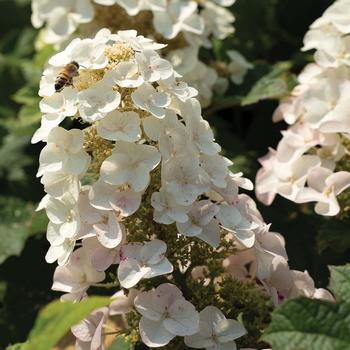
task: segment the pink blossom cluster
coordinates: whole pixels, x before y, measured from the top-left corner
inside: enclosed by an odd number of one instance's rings
[[[303,50],[315,49],[314,59],[315,63],[308,64],[298,77],[298,84],[289,96],[283,99],[272,117],[275,122],[282,120],[289,124],[288,130],[282,131],[282,137],[276,149],[270,149],[268,154],[259,159],[262,166],[256,176],[256,192],[258,199],[267,205],[271,204],[277,194],[296,203],[316,202],[315,207],[316,213],[326,216],[333,216],[338,214],[340,210],[337,196],[350,186],[350,173],[338,168],[339,161],[350,152],[345,145],[349,142],[350,131],[350,80],[350,0],[338,0],[326,10],[324,14],[312,24],[304,39],[304,45]]]

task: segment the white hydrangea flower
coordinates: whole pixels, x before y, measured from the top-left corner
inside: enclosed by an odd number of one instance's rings
[[[81,299],[86,291],[90,286],[92,284],[100,282],[105,279],[105,273],[96,271],[92,266],[90,261],[83,248],[78,248],[71,256],[68,263],[64,266],[58,266],[55,270],[52,289],[58,291],[60,291],[71,294],[77,301]]]
[[[83,135],[82,131],[75,129],[68,131],[60,127],[52,129],[47,138],[47,144],[40,153],[40,158],[39,160],[40,164],[37,176],[41,176],[45,173],[50,172],[63,171],[68,174],[77,175],[86,171],[90,161],[90,157],[83,149]]]
[[[174,222],[184,223],[189,219],[187,214],[191,207],[187,206],[179,205],[176,201],[173,195],[168,192],[162,187],[158,192],[153,192],[151,199],[151,204],[154,209],[154,220],[159,223],[166,224],[170,224]]]
[[[197,3],[194,1],[170,0],[166,11],[155,11],[153,23],[156,30],[163,35],[166,39],[171,39],[177,36],[180,31],[188,31],[197,34],[201,34],[204,29],[204,22],[202,18],[196,13],[197,7]]]
[[[250,215],[249,211],[245,204],[246,203],[239,202],[236,206],[232,205],[222,204],[220,205],[220,209],[216,216],[225,230],[232,232],[236,239],[246,247],[249,248],[253,246],[255,241],[255,236],[254,229],[258,228],[258,226]]]
[[[79,113],[83,120],[89,122],[93,122],[104,118],[108,113],[113,111],[119,106],[121,99],[120,92],[114,91],[110,85],[103,81],[100,81],[91,87],[78,93],[78,105]]]
[[[141,136],[140,119],[137,113],[132,111],[128,112],[120,112],[115,110],[109,113],[108,113],[106,117],[99,121],[96,128],[99,135],[103,138],[108,140],[117,141],[119,140],[127,142],[134,142],[139,140]]]
[[[108,311],[109,311],[107,307],[103,307],[98,309],[93,312],[86,318],[78,324],[72,327],[71,326],[71,331],[76,338],[75,347],[77,349],[82,349],[86,348],[95,349],[103,349],[103,327],[108,315]]]
[[[185,337],[185,344],[192,348],[200,349],[204,348],[208,350],[229,350],[227,349],[236,350],[237,348],[235,342],[236,339],[248,333],[242,324],[235,320],[227,319],[219,309],[213,306],[208,306],[199,313],[200,320],[199,323],[199,332],[193,335]]]
[[[220,207],[207,200],[201,200],[193,204],[188,214],[189,219],[185,223],[177,222],[176,226],[180,234],[190,237],[195,237],[199,238],[203,240],[215,248],[219,246],[220,240],[220,229],[218,221],[214,219],[215,215],[219,212]]]
[[[141,204],[141,200],[142,192],[135,192],[132,188],[122,189],[118,186],[108,184],[102,180],[97,180],[91,188],[89,195],[91,205],[97,209],[104,210],[113,210],[119,214],[119,216],[124,217],[129,216],[136,212]]]
[[[120,261],[120,248],[125,241],[125,232],[126,231],[122,230],[123,235],[122,240],[120,244],[113,248],[107,248],[101,244],[96,236],[87,237],[82,240],[82,245],[86,253],[90,259],[91,264],[95,270],[101,272],[105,271],[112,265],[118,264]]]
[[[193,69],[190,70],[183,74],[183,79],[189,84],[195,88],[198,92],[198,97],[203,108],[208,107],[212,101],[214,87],[218,80],[218,75],[216,71],[212,68],[206,65],[202,62],[197,60],[196,64],[194,65]]]
[[[228,68],[231,74],[230,78],[232,82],[238,85],[242,84],[245,76],[248,70],[253,68],[253,65],[246,60],[242,54],[235,50],[229,50],[226,52],[231,61],[228,66]]]
[[[144,81],[143,76],[139,72],[139,68],[136,62],[132,61],[126,62],[121,62],[117,65],[115,71],[114,69],[113,75],[110,75],[110,79],[112,79],[117,85],[121,87],[134,88],[142,85]]]
[[[57,261],[59,266],[65,265],[68,261],[74,249],[76,241],[75,239],[67,238],[63,237],[60,232],[60,225],[56,225],[50,222],[48,226],[47,231],[46,237],[50,244],[50,246],[45,257],[46,262],[51,263]]]
[[[114,41],[128,44],[135,52],[146,50],[158,50],[163,48],[167,45],[157,43],[152,40],[141,35],[137,35],[137,31],[135,30],[121,30],[116,34],[111,36],[111,40],[115,40]]]
[[[277,147],[276,151],[271,149],[268,154],[259,160],[262,166],[256,177],[256,190],[258,198],[267,205],[271,204],[277,194],[297,203],[311,202],[316,201],[315,211],[319,214],[328,216],[337,215],[340,209],[336,198],[346,186],[349,172],[333,172],[337,167],[337,163],[344,157],[346,150],[341,140],[350,138],[350,125],[348,115],[350,90],[349,77],[350,55],[350,28],[347,21],[350,17],[349,0],[337,0],[310,26],[310,30],[305,34],[303,50],[316,49],[314,56],[315,63],[308,64],[298,77],[299,84],[294,88],[290,96],[284,99],[274,114],[273,121],[284,119],[290,126],[288,130],[282,132],[283,137]]]
[[[44,173],[41,179],[41,183],[44,185],[44,189],[46,193],[55,198],[62,197],[65,193],[69,193],[73,198],[78,199],[80,189],[80,185],[79,176],[75,175],[68,174],[62,171],[58,171],[54,172],[48,172]]]
[[[177,81],[174,76],[170,76],[169,78],[161,81],[160,84],[162,90],[170,94],[181,102],[185,102],[190,99],[198,95],[198,91],[194,88],[190,86],[185,82],[181,81],[181,82]]]
[[[200,164],[201,166],[209,176],[212,183],[216,187],[221,188],[225,188],[227,185],[227,175],[229,172],[228,168],[234,163],[227,158],[216,154],[212,155],[202,154],[200,157]]]
[[[147,145],[139,145],[122,141],[117,141],[113,154],[104,161],[101,167],[101,178],[106,182],[113,185],[117,185],[128,184],[137,192],[143,191],[148,185],[150,177],[149,172],[155,168],[160,163],[160,155],[155,147]]]
[[[32,0],[32,15],[31,20],[34,27],[39,29],[46,21],[47,25],[45,35],[45,41],[48,43],[56,43],[62,41],[75,31],[75,30],[80,23],[86,23],[91,21],[93,17],[93,8],[90,0],[74,0],[70,1],[62,0]]]
[[[200,166],[198,158],[193,157],[189,157],[185,155],[180,156],[169,160],[164,164],[163,175],[164,173],[164,184],[169,192],[171,193],[178,204],[183,206],[187,206],[192,204],[200,194],[207,192],[209,188],[208,176]]]
[[[66,47],[64,51],[60,52],[53,56],[49,60],[49,64],[55,67],[62,67],[67,64],[73,61],[77,61],[79,65],[85,69],[98,69],[103,68],[107,65],[108,61],[104,51],[105,49],[105,43],[110,39],[107,32],[103,29],[97,33],[94,39],[82,39],[76,38]]]
[[[145,81],[154,82],[160,80],[168,79],[173,73],[173,68],[170,62],[166,60],[161,58],[155,51],[151,50],[145,50],[135,54],[135,58],[138,65],[139,70],[142,76]]]
[[[191,335],[197,332],[199,323],[199,315],[192,304],[185,300],[180,290],[174,285],[166,283],[159,286],[154,290],[141,293],[136,297],[134,302],[137,310],[142,316],[139,325],[140,333],[142,340],[147,346],[154,347],[160,347],[166,345],[176,336],[184,336]]]
[[[56,127],[68,116],[74,116],[77,111],[76,101],[77,103],[77,93],[73,88],[68,87],[61,92],[53,95],[44,97],[40,102],[40,111],[44,114],[41,120],[41,126],[35,133],[32,138],[32,143],[36,143],[40,141],[45,140],[46,141],[48,136],[52,129]],[[54,86],[52,83],[52,87]]]
[[[236,18],[224,7],[231,6],[234,1],[218,1],[206,0],[200,3],[192,0],[71,0],[32,0],[32,23],[37,28],[45,26],[40,35],[41,40],[45,43],[56,44],[56,47],[64,46],[68,38],[73,36],[74,32],[85,33],[94,32],[99,25],[101,18],[97,17],[94,22],[95,15],[93,5],[111,6],[118,5],[124,9],[130,17],[135,16],[145,11],[151,14],[149,26],[154,27],[155,35],[162,35],[165,39],[174,40],[182,33],[188,45],[183,48],[174,50],[186,52],[179,64],[172,62],[179,73],[184,75],[186,81],[198,89],[200,99],[204,106],[208,106],[211,101],[214,85],[218,78],[216,72],[205,63],[198,60],[198,53],[201,45],[210,49],[212,36],[222,40],[234,32],[233,22]],[[85,69],[96,69],[103,68],[107,62],[103,52],[103,44],[110,40],[127,44],[143,57],[144,68],[142,73],[134,75],[129,67],[137,62],[121,62],[117,78],[123,86],[136,87],[143,83],[142,77],[147,70],[150,81],[156,80],[155,75],[162,74],[162,79],[171,75],[171,66],[163,59],[158,60],[157,55],[152,51],[152,58],[142,50],[156,50],[166,45],[155,43],[151,40],[137,35],[136,31],[132,30],[119,31],[118,34],[113,35],[106,28],[101,35],[100,31],[94,39],[77,39],[70,43],[64,52],[57,55],[49,62],[56,67],[62,67],[74,59]],[[45,80],[46,86],[57,76],[57,70],[53,76],[48,76]],[[81,23],[93,22],[81,31],[77,28]],[[146,62],[153,59],[152,67],[159,66],[155,70],[147,67]],[[193,94],[194,90],[182,89],[181,93]],[[86,59],[88,50],[93,57]],[[115,21],[116,28],[120,22]],[[132,26],[133,17],[131,17],[130,22]],[[55,92],[51,88],[50,95]],[[96,15],[102,16],[97,10]],[[116,11],[114,7],[111,11]]]
[[[166,112],[166,108],[170,105],[171,101],[170,96],[166,93],[161,91],[157,91],[150,83],[145,83],[139,87],[138,87],[136,91],[132,93],[131,97],[136,106],[150,113],[154,116],[158,118],[163,118]]]
[[[58,230],[60,235],[65,238],[72,238],[76,236],[79,231],[81,225],[79,211],[77,206],[77,202],[69,193],[65,193],[60,199],[54,198],[49,196],[43,199],[46,212],[49,219],[52,224],[58,225]]]
[[[114,0],[114,2],[116,2],[127,11],[127,13],[131,16],[137,15],[141,10],[162,11],[166,11],[166,0],[131,0],[133,1],[127,0]],[[103,1],[110,1],[112,0],[101,0]]]
[[[297,203],[316,201],[315,212],[321,215],[328,216],[333,216],[339,214],[340,208],[336,196],[345,190],[350,186],[350,173],[345,171],[336,172],[334,173],[329,169],[321,167],[318,167],[311,170],[307,180],[308,184],[308,187],[303,189],[298,195],[296,199]]]
[[[205,6],[201,14],[202,17],[205,23],[205,31],[213,34],[216,38],[220,39],[224,39],[234,32],[234,28],[233,28],[232,24],[235,20],[234,15],[228,10],[211,2],[206,1]]]
[[[120,261],[118,269],[118,278],[120,283],[123,288],[130,288],[134,286],[143,278],[150,278],[173,272],[173,266],[165,256],[167,246],[163,241],[156,239],[152,240],[152,241],[144,243],[130,243],[123,246],[120,250]]]
[[[198,150],[208,155],[213,155],[219,152],[221,148],[218,144],[214,142],[214,135],[212,130],[208,122],[202,118],[201,113],[201,107],[198,101],[194,99],[190,99],[183,107],[183,115],[187,122],[188,132],[190,133],[192,141],[198,148]]]

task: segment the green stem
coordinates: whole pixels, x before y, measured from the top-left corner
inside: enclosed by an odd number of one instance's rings
[[[119,286],[119,283],[115,282],[111,282],[107,283],[98,283],[90,285],[93,287],[104,288],[113,288]]]

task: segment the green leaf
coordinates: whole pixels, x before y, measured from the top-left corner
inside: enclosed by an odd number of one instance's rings
[[[111,299],[107,297],[99,297],[91,297],[79,303],[74,304],[70,302],[62,302],[58,300],[50,303],[44,309],[40,311],[36,321],[34,327],[30,333],[25,350],[51,350],[70,329],[74,325],[78,323],[93,311],[110,303]]]
[[[26,343],[18,343],[16,344],[15,344],[7,346],[5,350],[24,350],[28,349],[25,347],[27,346]]]
[[[45,232],[48,220],[46,216],[45,212],[35,212],[33,205],[15,197],[8,197],[0,196],[0,215],[1,219],[0,226],[0,264],[10,256],[14,255],[18,256],[21,252],[27,239],[31,236],[38,233]]]
[[[32,101],[34,102],[23,106],[20,111],[19,113],[20,125],[22,127],[26,126],[30,126],[34,124],[37,124],[40,120],[42,115],[39,109],[39,104],[35,101],[39,102],[39,99],[35,100]]]
[[[273,349],[278,350],[350,350],[350,303],[341,302],[337,304],[324,301],[302,298],[288,301],[272,313],[272,322],[263,335],[262,339],[271,343]]]
[[[13,100],[18,103],[21,104],[33,104],[38,103],[39,100],[38,95],[38,87],[31,84],[27,84],[17,91],[13,96]]]
[[[340,266],[330,266],[331,274],[331,286],[330,286],[332,290],[338,299],[347,300],[349,300],[350,294],[350,264],[346,264],[348,265]]]
[[[28,230],[30,235],[32,235],[45,232],[48,224],[49,220],[44,210],[41,210],[41,211],[33,213],[30,222],[29,220],[29,225]]]
[[[10,134],[3,138],[3,143],[0,149],[0,176],[6,176],[8,180],[13,181],[19,181],[24,179],[26,175],[24,169],[25,166],[32,164],[33,159],[25,154],[25,149],[28,145],[30,138],[28,137],[17,137],[14,135]]]
[[[28,224],[34,211],[32,206],[26,203],[26,202],[14,197],[0,197],[0,215],[1,219],[0,228],[0,264],[9,256],[14,255],[19,255],[23,248],[26,240],[29,235],[28,228]]]
[[[261,100],[270,99],[278,99],[283,97],[287,95],[292,89],[296,84],[294,76],[290,73],[291,63],[289,62],[280,62],[273,67],[272,71],[258,80],[246,96],[242,99],[241,105],[244,106],[256,103]]]
[[[108,348],[108,350],[131,350],[132,348],[132,343],[123,336],[119,336]]]

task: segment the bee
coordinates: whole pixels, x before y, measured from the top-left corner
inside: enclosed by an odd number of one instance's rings
[[[55,91],[58,92],[62,91],[64,87],[69,86],[73,84],[73,78],[79,74],[78,71],[80,66],[79,65],[76,61],[72,61],[64,66],[64,67],[58,74],[56,78],[55,85]]]

